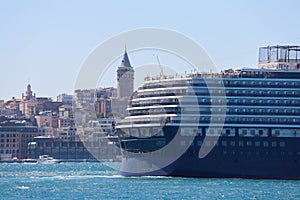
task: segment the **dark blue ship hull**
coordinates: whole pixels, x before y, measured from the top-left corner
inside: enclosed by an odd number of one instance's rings
[[[267,137],[241,137],[237,135],[233,137],[221,136],[218,140],[218,144],[214,146],[211,152],[203,158],[199,158],[198,154],[200,147],[196,145],[199,140],[204,141],[204,136],[194,138],[193,144],[177,159],[173,162],[165,166],[160,167],[166,159],[166,155],[147,156],[142,153],[136,153],[123,155],[122,164],[120,174],[126,176],[174,176],[185,177],[236,178],[261,178],[284,179],[300,179],[300,138],[296,137],[292,138],[284,137],[274,137],[270,135]],[[141,143],[143,139],[121,141],[123,144],[123,154],[132,149],[136,149],[137,145],[143,151]],[[143,142],[149,143],[149,138]],[[124,144],[128,148],[125,152]],[[167,156],[173,156],[171,154]]]

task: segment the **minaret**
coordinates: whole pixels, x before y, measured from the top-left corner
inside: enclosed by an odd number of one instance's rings
[[[126,47],[125,45],[125,49],[124,53],[123,58],[120,65],[117,70],[117,97],[118,99],[125,98],[125,97],[128,98],[132,95],[134,88],[134,71],[131,65],[127,54]]]

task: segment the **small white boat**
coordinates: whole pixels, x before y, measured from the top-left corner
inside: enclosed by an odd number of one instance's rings
[[[60,162],[59,160],[55,159],[54,158],[47,155],[40,155],[38,159],[37,158],[37,163],[40,164],[55,164]]]
[[[36,164],[37,163],[37,159],[22,159],[22,161],[21,162],[25,164]]]

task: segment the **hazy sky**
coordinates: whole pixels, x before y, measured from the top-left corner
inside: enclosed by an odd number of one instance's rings
[[[72,93],[75,79],[84,60],[97,45],[115,35],[132,29],[146,27],[158,27],[171,29],[183,33],[202,45],[218,67],[223,68],[230,67],[257,66],[258,47],[263,46],[281,44],[293,44],[300,45],[300,26],[299,13],[300,1],[279,1],[275,0],[263,1],[211,1],[169,1],[44,1],[34,1],[0,0],[0,67],[1,71],[0,84],[0,99],[7,100],[14,96],[20,99],[21,93],[25,91],[28,80],[37,96],[48,96],[56,99],[57,94],[66,92]],[[129,56],[134,66],[134,57]]]

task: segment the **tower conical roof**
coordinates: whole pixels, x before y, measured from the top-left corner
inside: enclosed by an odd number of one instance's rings
[[[121,62],[121,67],[132,67],[130,63],[126,49],[125,47],[125,49],[122,61]]]

